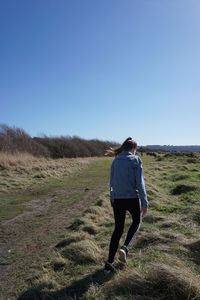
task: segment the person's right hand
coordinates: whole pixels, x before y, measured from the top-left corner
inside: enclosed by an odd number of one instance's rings
[[[148,208],[146,207],[142,207],[141,210],[142,217],[146,215],[148,210]]]

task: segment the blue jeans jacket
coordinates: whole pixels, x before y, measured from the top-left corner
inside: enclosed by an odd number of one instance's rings
[[[110,183],[110,192],[111,204],[113,199],[138,198],[140,199],[142,207],[148,207],[149,203],[148,201],[145,187],[142,163],[141,159],[137,156],[128,151],[124,151],[116,157],[113,161],[111,166]]]

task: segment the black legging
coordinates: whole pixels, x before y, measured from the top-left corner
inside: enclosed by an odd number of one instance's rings
[[[117,249],[118,249],[119,241],[123,233],[125,220],[126,213],[127,209],[130,213],[132,217],[132,223],[128,231],[125,241],[124,245],[128,248],[131,245],[135,238],[136,234],[140,227],[141,218],[140,207],[140,200],[137,198],[131,199],[115,199],[113,204],[113,208],[115,221],[115,228],[112,235],[110,243],[109,251],[109,255],[108,262],[111,263],[115,260],[114,259]]]

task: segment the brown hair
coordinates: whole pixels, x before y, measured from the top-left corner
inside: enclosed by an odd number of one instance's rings
[[[136,149],[137,147],[137,143],[130,137],[128,137],[122,144],[122,145],[116,148],[110,148],[107,150],[106,151],[105,156],[115,156],[119,155],[122,151],[129,151],[133,149]]]

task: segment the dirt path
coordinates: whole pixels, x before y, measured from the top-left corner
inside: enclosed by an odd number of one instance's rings
[[[103,170],[104,176],[100,176],[97,182],[96,177],[90,175],[94,175],[94,165],[87,170],[88,178],[83,171],[77,180],[77,174],[68,187],[61,189],[57,189],[44,197],[40,198],[34,199],[26,203],[26,209],[16,217],[9,220],[5,220],[0,227],[1,248],[0,273],[0,279],[3,289],[3,299],[16,299],[16,297],[28,284],[33,276],[37,276],[38,272],[42,272],[42,264],[52,252],[56,244],[66,234],[66,229],[75,217],[78,217],[90,204],[95,202],[98,197],[107,187],[107,167],[98,166]]]

